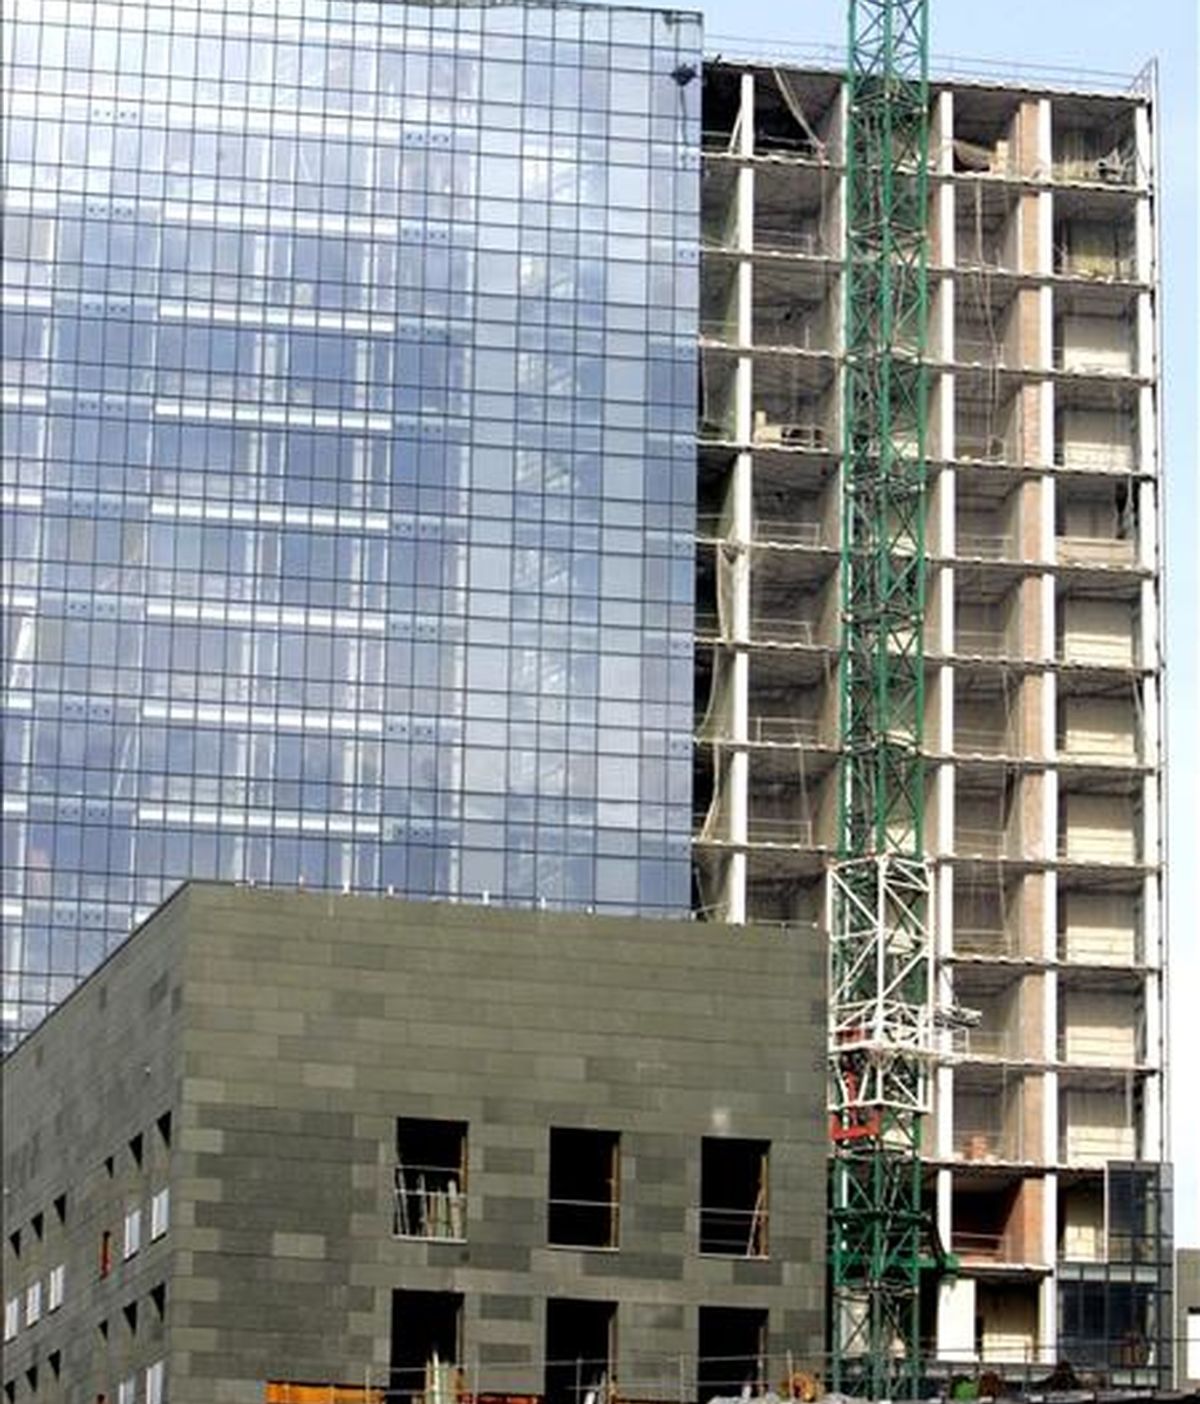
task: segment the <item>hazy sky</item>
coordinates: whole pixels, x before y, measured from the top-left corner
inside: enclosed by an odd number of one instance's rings
[[[1173,1070],[1172,1155],[1176,1162],[1176,1230],[1180,1242],[1200,1246],[1200,1109],[1196,1102],[1200,1073],[1200,746],[1197,742],[1198,652],[1200,637],[1200,494],[1197,490],[1198,401],[1200,389],[1197,355],[1198,283],[1197,209],[1200,174],[1197,140],[1197,89],[1200,85],[1196,0],[965,0],[930,0],[933,74],[960,66],[938,62],[938,55],[989,60],[1015,68],[1035,65],[1133,75],[1150,59],[1158,59],[1161,95],[1163,290],[1166,460],[1169,815],[1172,864],[1169,873]],[[736,51],[739,41],[761,39],[794,45],[845,44],[846,0],[800,0],[788,6],[764,0],[715,0],[689,5],[705,12],[709,52]]]

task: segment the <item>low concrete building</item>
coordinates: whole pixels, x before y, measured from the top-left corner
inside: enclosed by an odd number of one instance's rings
[[[824,1308],[823,952],[808,932],[540,913],[192,883],[180,891],[9,1057],[4,1070],[4,1404],[228,1404],[301,1399],[297,1381],[412,1396],[525,1394],[569,1404],[614,1381],[626,1398],[685,1400],[779,1381],[820,1359]]]

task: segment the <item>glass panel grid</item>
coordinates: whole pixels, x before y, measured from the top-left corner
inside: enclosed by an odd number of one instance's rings
[[[5,816],[3,1038],[26,1031],[182,880],[193,877],[684,916],[689,901],[695,366],[700,86],[671,76],[701,60],[696,16],[610,8],[384,4],[13,0],[4,18],[3,529]]]

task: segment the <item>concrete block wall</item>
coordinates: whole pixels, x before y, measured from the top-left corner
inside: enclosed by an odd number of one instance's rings
[[[161,1056],[172,1077],[149,1101],[174,1106],[165,1350],[171,1401],[261,1404],[266,1380],[386,1382],[390,1358],[394,1289],[462,1293],[461,1362],[479,1390],[541,1391],[547,1299],[565,1297],[616,1302],[616,1376],[638,1398],[674,1398],[694,1387],[699,1307],[728,1306],[766,1310],[771,1352],[818,1365],[824,1319],[824,954],[809,931],[605,919],[193,884],[163,914],[171,940],[160,942],[157,918],[114,959],[122,1017],[136,1018],[153,987],[177,990]],[[621,1135],[620,1239],[616,1250],[567,1249],[547,1246],[548,1147],[551,1126],[613,1130]],[[393,1236],[396,1118],[405,1116],[467,1123],[467,1230],[461,1242]],[[701,1256],[698,1251],[701,1139],[711,1134],[769,1141],[769,1254],[764,1258]],[[119,1149],[147,1119],[139,1067],[152,1056],[108,1041],[96,1066]],[[98,1349],[70,1399],[117,1391],[112,1355]],[[58,1014],[22,1049],[16,1087],[24,1088],[38,1049],[58,1061]],[[25,1174],[30,1194],[49,1182],[44,1165]],[[90,981],[67,1007],[99,993]],[[30,1124],[21,1138],[53,1133]]]
[[[183,1017],[181,978],[182,920],[187,901],[177,898],[160,909],[150,930],[135,935],[64,1002],[49,1020],[5,1060],[3,1067],[4,1297],[20,1296],[19,1330],[3,1349],[3,1376],[17,1400],[37,1398],[38,1404],[117,1398],[119,1382],[133,1379],[143,1400],[145,1371],[167,1353],[166,1324],[157,1299],[169,1301],[174,1271],[171,1233],[151,1239],[150,1198],[170,1183],[174,1168],[172,1147],[181,1097],[180,1040]],[[125,1216],[140,1212],[140,1243],[136,1253],[125,1256]],[[28,1288],[41,1282],[41,1319],[30,1326],[26,1310]],[[62,1306],[49,1310],[48,1274],[62,1267]]]

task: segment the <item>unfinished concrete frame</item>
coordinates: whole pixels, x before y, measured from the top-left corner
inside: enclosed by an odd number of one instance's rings
[[[935,884],[939,1002],[971,1011],[972,1024],[944,1032],[930,1145],[930,1189],[943,1239],[964,1261],[966,1273],[943,1288],[930,1333],[943,1360],[1036,1365],[1057,1359],[1057,1264],[1104,1261],[1104,1166],[1111,1160],[1157,1160],[1164,1156],[1161,873],[1161,617],[1153,94],[1043,93],[979,84],[939,90],[933,113],[931,385],[927,726],[932,763],[927,828]],[[836,800],[843,91],[835,74],[722,62],[707,70],[704,135],[697,671],[696,871],[699,906],[717,919],[818,923],[823,869],[835,841]]]

